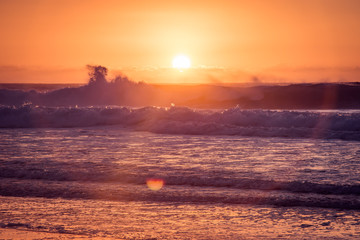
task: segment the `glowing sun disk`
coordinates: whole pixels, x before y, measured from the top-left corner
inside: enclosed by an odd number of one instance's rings
[[[190,57],[188,57],[184,55],[178,55],[173,58],[172,65],[173,68],[182,69],[186,69],[190,67],[191,66],[191,62],[189,58]]]

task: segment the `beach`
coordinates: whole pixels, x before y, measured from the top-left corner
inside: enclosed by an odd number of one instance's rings
[[[194,240],[289,239],[360,240],[360,1],[346,0],[203,1],[186,1],[152,0],[148,1],[102,0],[81,1],[17,0],[0,0],[0,23],[2,36],[0,46],[0,239],[114,239],[137,240],[184,239]]]

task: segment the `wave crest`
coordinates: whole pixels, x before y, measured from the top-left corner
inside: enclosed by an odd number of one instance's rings
[[[69,127],[84,127],[116,125],[131,129],[158,133],[179,134],[224,135],[235,135],[269,137],[294,137],[317,138],[331,138],[360,141],[360,112],[356,111],[340,112],[302,111],[246,110],[236,107],[221,111],[211,110],[197,110],[185,107],[151,107],[137,108],[110,106],[104,107],[43,107],[26,104],[19,107],[11,106],[0,106],[0,128],[19,128],[52,127],[56,128]]]

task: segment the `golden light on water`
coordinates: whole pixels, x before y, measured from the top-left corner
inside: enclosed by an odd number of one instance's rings
[[[161,189],[164,185],[164,180],[160,179],[147,179],[146,183],[149,189],[154,190],[152,191],[157,191]]]

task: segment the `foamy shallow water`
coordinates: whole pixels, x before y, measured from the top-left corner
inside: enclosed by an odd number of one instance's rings
[[[175,135],[133,131],[117,126],[101,126],[103,127],[0,129],[0,163],[1,227],[63,233],[138,239],[157,238],[191,239],[282,238],[341,238],[356,239],[360,232],[360,142],[328,139],[253,137],[215,135]],[[163,187],[157,191],[150,190],[146,183],[150,178],[164,181]]]

